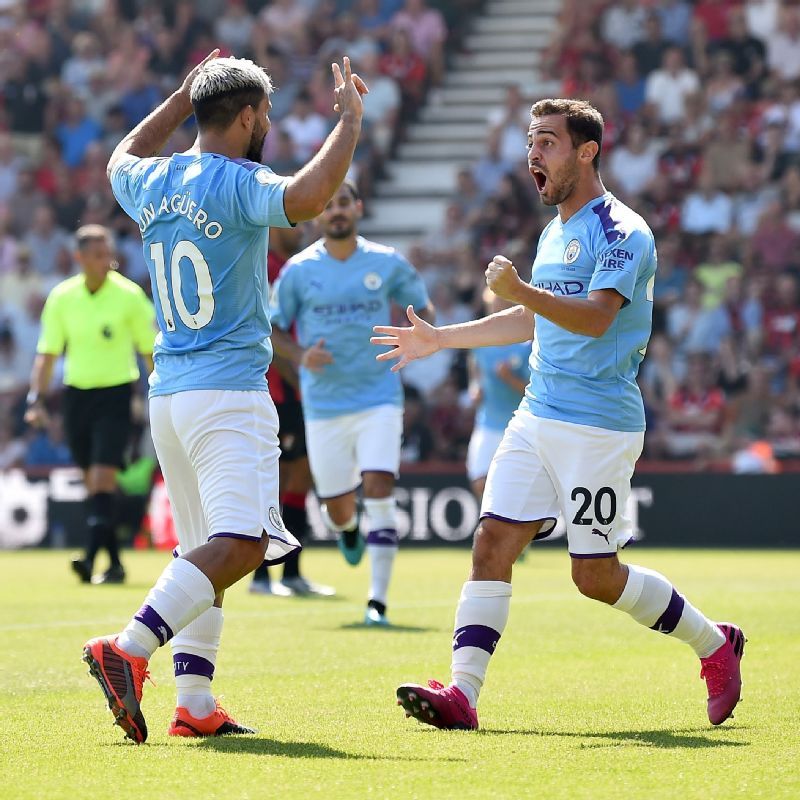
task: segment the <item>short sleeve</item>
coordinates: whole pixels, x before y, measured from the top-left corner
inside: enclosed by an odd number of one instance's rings
[[[135,347],[138,353],[145,355],[152,354],[154,346],[156,331],[155,311],[153,305],[145,293],[140,289],[135,293],[134,313],[132,321],[132,330]]]
[[[58,296],[51,293],[46,302],[41,315],[41,327],[37,347],[37,353],[41,354],[60,355],[65,351],[66,337],[58,307]]]
[[[277,175],[268,168],[261,166],[256,169],[242,168],[237,183],[237,192],[241,214],[246,222],[256,227],[275,227],[288,228],[293,226],[286,216],[284,205],[284,195],[291,178]]]
[[[127,155],[119,159],[111,170],[110,179],[113,194],[124,211],[134,220],[138,220],[140,210],[144,179],[149,170],[162,159],[156,158],[139,158],[131,155]]]
[[[423,281],[416,269],[402,256],[397,253],[397,261],[394,271],[389,293],[390,300],[404,307],[410,305],[417,311],[426,307],[430,302],[427,290]]]
[[[272,290],[270,301],[270,311],[271,321],[273,325],[283,330],[289,330],[296,319],[299,303],[296,291],[295,279],[297,268],[288,265],[281,273]]]
[[[653,239],[642,230],[634,230],[622,237],[611,242],[606,242],[598,254],[595,269],[589,287],[588,292],[604,289],[613,289],[623,296],[627,305],[632,299],[641,268],[650,261],[653,249]]]

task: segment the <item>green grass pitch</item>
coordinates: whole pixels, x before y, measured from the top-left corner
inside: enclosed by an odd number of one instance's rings
[[[81,646],[87,637],[119,630],[167,560],[163,553],[128,554],[129,583],[123,587],[76,586],[63,552],[0,553],[0,753],[2,798],[304,798],[548,798],[691,799],[800,797],[800,552],[632,551],[627,558],[662,571],[708,615],[741,623],[749,639],[744,660],[744,699],[733,720],[716,729],[708,725],[698,663],[686,646],[636,625],[628,617],[579,597],[569,581],[569,560],[562,549],[541,548],[516,567],[510,621],[492,663],[481,701],[481,732],[441,732],[404,718],[393,697],[396,684],[434,677],[447,681],[453,610],[470,560],[466,550],[401,550],[389,608],[395,630],[364,629],[360,624],[368,567],[349,568],[333,550],[311,550],[304,559],[308,576],[337,585],[339,596],[328,601],[249,596],[243,584],[230,590],[215,688],[235,717],[260,729],[258,736],[208,740],[172,740],[165,735],[174,700],[169,651],[157,653],[151,664],[156,687],[146,684],[143,707],[150,731],[148,744],[136,748],[113,726],[100,691],[80,660]]]

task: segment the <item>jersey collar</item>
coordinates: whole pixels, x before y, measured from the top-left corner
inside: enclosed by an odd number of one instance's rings
[[[592,207],[605,200],[613,197],[613,194],[609,191],[607,191],[602,194],[593,198],[577,211],[564,223],[560,223],[560,217],[557,213],[556,217],[563,228],[570,226],[573,222],[583,217]]]

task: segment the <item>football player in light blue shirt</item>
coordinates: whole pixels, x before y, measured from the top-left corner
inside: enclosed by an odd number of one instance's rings
[[[167,567],[133,619],[118,636],[93,638],[84,646],[84,659],[101,685],[117,723],[138,744],[148,736],[139,703],[147,662],[157,648],[171,640],[179,700],[169,734],[197,736],[255,732],[235,722],[214,700],[211,687],[222,625],[223,592],[265,560],[282,560],[300,545],[284,527],[279,511],[277,417],[264,377],[271,355],[267,306],[266,264],[269,225],[286,226],[318,216],[343,180],[359,137],[366,85],[350,71],[349,59],[332,67],[335,81],[334,101],[341,118],[315,158],[292,178],[281,178],[257,163],[269,126],[271,80],[261,68],[244,59],[218,58],[216,50],[186,78],[182,86],[121,141],[110,158],[108,172],[115,195],[126,212],[139,223],[156,306],[159,328],[151,386],[150,415],[152,433],[175,520],[181,555]],[[194,112],[199,134],[193,150],[166,158],[155,157],[174,131]]]
[[[395,346],[378,360],[400,358],[395,368],[445,347],[470,348],[524,341],[536,325],[531,358],[531,379],[524,403],[511,421],[490,467],[474,546],[471,578],[464,586],[456,614],[450,686],[404,684],[397,695],[407,713],[437,727],[477,728],[476,705],[489,662],[505,626],[510,606],[512,565],[530,540],[550,534],[559,513],[565,517],[574,581],[581,593],[629,614],[637,622],[688,644],[700,658],[708,689],[707,718],[714,725],[728,719],[740,697],[740,667],[745,638],[738,626],[710,621],[657,572],[620,562],[617,553],[634,533],[626,509],[634,465],[643,447],[644,409],[635,379],[650,333],[656,254],[652,233],[643,219],[605,190],[598,171],[604,121],[598,111],[583,100],[541,100],[532,107],[528,141],[528,167],[544,205],[557,207],[558,213],[541,234],[530,285],[522,281],[510,260],[497,255],[486,269],[487,284],[495,293],[515,304],[511,309],[476,321],[436,329],[408,312],[413,328],[376,327],[375,344]]]
[[[433,311],[423,282],[411,264],[394,249],[365,239],[357,234],[357,223],[364,210],[355,184],[345,182],[327,206],[319,220],[324,237],[288,260],[275,286],[271,306],[276,349],[298,363],[309,461],[318,497],[323,500],[322,515],[331,529],[339,533],[338,544],[349,564],[358,564],[365,549],[356,512],[356,490],[361,484],[368,532],[366,540],[372,576],[365,621],[369,625],[388,625],[386,613],[388,587],[398,542],[393,491],[400,458],[403,392],[399,376],[375,358],[369,341],[374,326],[389,324],[392,304],[417,309],[422,317],[432,321]],[[296,323],[297,341],[286,333]]]

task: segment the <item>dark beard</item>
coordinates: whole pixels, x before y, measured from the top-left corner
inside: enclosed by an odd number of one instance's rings
[[[266,134],[260,136],[260,137],[254,134],[251,138],[248,150],[245,156],[247,159],[256,163],[261,163],[263,146]]]
[[[332,228],[326,231],[325,235],[332,240],[341,240],[349,238],[353,233],[355,229],[353,225],[348,226]]]
[[[570,175],[563,178],[554,188],[550,193],[550,199],[545,199],[543,195],[540,200],[547,206],[555,206],[559,205],[567,200],[574,190],[578,181],[577,176]]]

